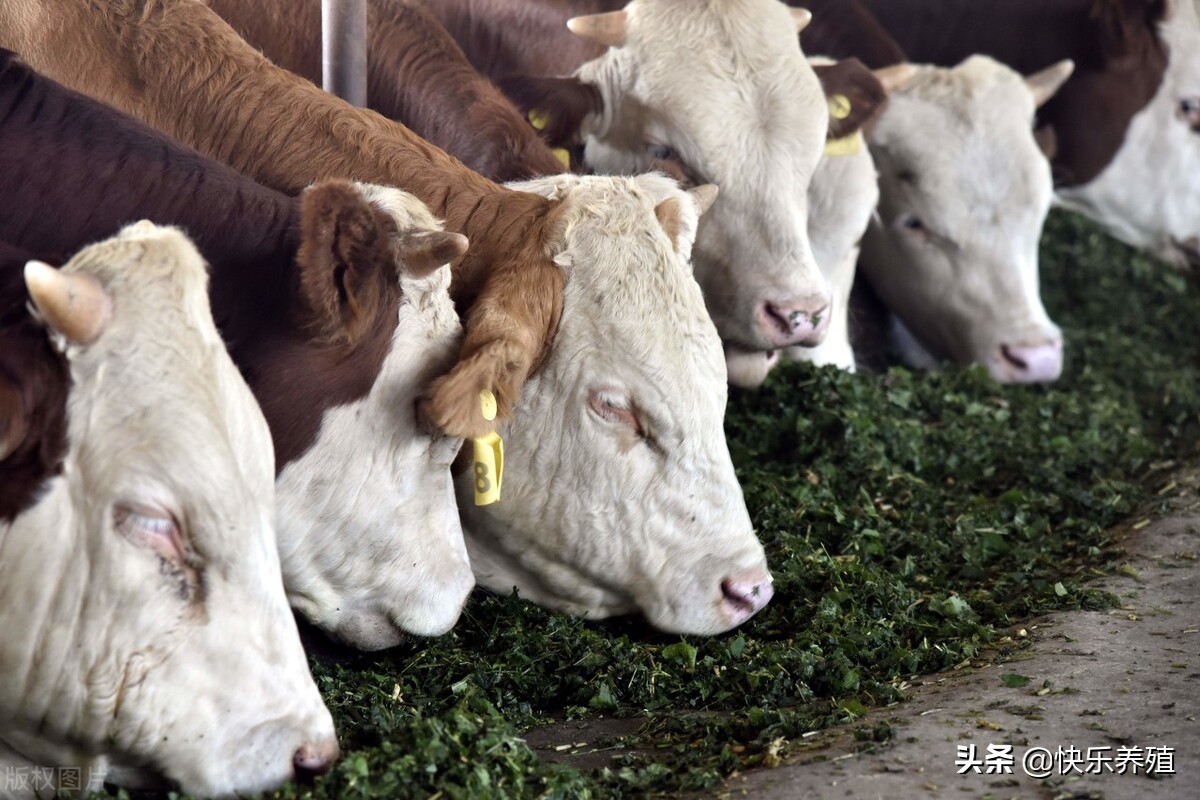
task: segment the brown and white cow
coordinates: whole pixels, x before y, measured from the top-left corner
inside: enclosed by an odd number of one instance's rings
[[[585,165],[599,173],[628,175],[663,168],[693,184],[714,183],[722,189],[719,199],[700,227],[694,255],[697,276],[721,337],[737,349],[765,351],[796,344],[817,344],[827,334],[830,290],[812,256],[806,228],[807,190],[824,140],[828,116],[818,82],[792,35],[809,17],[791,15],[778,0],[718,0],[686,3],[675,0],[639,0],[629,3],[601,0],[528,3],[523,0],[438,0],[426,3],[458,41],[477,68],[498,81],[522,108],[542,110],[551,119],[546,133],[555,145],[583,141]]]
[[[0,520],[0,771],[8,774],[4,797],[32,797],[41,789],[34,780],[18,786],[12,775],[56,767],[78,769],[83,789],[99,789],[101,780],[138,785],[165,778],[192,795],[220,796],[269,790],[298,774],[326,770],[338,753],[333,722],[315,687],[282,586],[273,522],[273,455],[267,424],[217,333],[208,304],[206,267],[194,247],[177,231],[140,223],[76,255],[60,272],[36,261],[23,268],[29,295],[70,377],[65,462],[60,473],[45,479],[30,503],[13,518]],[[6,308],[17,263],[0,262]]]
[[[41,77],[11,55],[0,51],[0,186],[9,202],[0,218],[0,238],[59,258],[141,216],[186,228],[211,262],[213,307],[232,354],[259,399],[275,437],[280,543],[285,582],[292,603],[316,624],[358,647],[394,645],[402,631],[430,636],[450,629],[473,585],[448,467],[459,443],[429,431],[416,414],[417,398],[452,359],[461,329],[448,294],[449,271],[438,267],[463,251],[463,237],[439,231],[440,225],[417,199],[397,190],[330,181],[315,184],[296,201],[185,148],[136,120]],[[24,405],[31,417],[46,413],[32,399]]]
[[[724,372],[710,369],[716,339],[702,334],[704,310],[681,245],[699,210],[710,204],[714,191],[700,187],[694,197],[651,177],[651,185],[604,177],[570,178],[570,191],[514,192],[486,181],[393,122],[351,107],[266,61],[208,9],[193,0],[130,0],[126,2],[37,0],[0,8],[0,35],[61,80],[125,108],[279,189],[297,190],[322,177],[339,176],[401,186],[424,200],[453,229],[470,235],[473,249],[455,265],[452,293],[468,318],[465,341],[457,365],[433,384],[425,409],[438,427],[457,436],[477,437],[509,422],[523,385],[537,369],[537,396],[526,395],[537,430],[511,440],[505,481],[512,481],[513,464],[550,456],[537,442],[555,435],[568,445],[587,430],[622,458],[595,460],[594,451],[570,446],[555,451],[553,462],[563,474],[595,472],[595,511],[582,518],[548,515],[540,532],[571,537],[579,550],[602,545],[619,566],[602,577],[609,589],[634,598],[618,607],[636,609],[646,596],[638,566],[666,542],[686,547],[692,533],[714,557],[700,567],[691,553],[675,554],[679,571],[656,574],[658,596],[678,580],[680,596],[705,599],[701,606],[641,608],[666,629],[711,632],[732,627],[762,606],[770,595],[770,578],[736,481],[724,437],[722,411],[724,398]],[[674,355],[649,372],[640,351],[609,347],[616,333],[646,346],[636,331],[656,331],[653,346]],[[532,475],[545,482],[534,506],[571,506],[575,484]],[[652,484],[660,495],[639,525],[626,525],[630,494]],[[558,578],[571,572],[577,554],[550,552],[527,566]],[[480,390],[489,389],[499,402],[495,421],[483,416]],[[722,502],[703,518],[694,510],[697,491]],[[588,289],[594,302],[573,304],[564,315],[564,296]],[[589,587],[582,583],[573,610],[587,610]],[[604,357],[577,361],[576,352],[585,343]],[[497,522],[488,532],[491,536],[523,535]],[[606,303],[604,297],[628,297],[636,284],[638,302]],[[671,280],[630,280],[630,275],[672,275]],[[692,319],[687,326],[663,326],[662,319]],[[509,500],[503,499],[483,513],[500,513]],[[600,603],[595,613],[613,613],[613,603]],[[636,457],[638,480],[629,477]]]
[[[1058,201],[1094,219],[1119,239],[1151,251],[1178,267],[1200,265],[1200,182],[1192,178],[1200,164],[1200,144],[1194,111],[1200,94],[1200,18],[1195,0],[861,0],[912,60],[950,65],[975,52],[987,54],[1027,74],[1063,59],[1075,60],[1077,72],[1038,114],[1038,135],[1052,161]]]

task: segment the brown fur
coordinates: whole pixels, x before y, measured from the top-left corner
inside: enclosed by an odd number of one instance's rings
[[[828,99],[838,95],[844,95],[851,103],[851,114],[843,119],[836,119],[830,115],[828,139],[841,139],[854,133],[872,122],[882,112],[887,100],[887,95],[882,84],[862,62],[856,58],[840,60],[834,64],[813,67]]]
[[[34,503],[47,480],[60,473],[66,449],[65,417],[70,378],[65,359],[52,347],[46,332],[31,316],[27,309],[29,298],[23,279],[24,266],[33,255],[0,241],[0,524],[9,522]]]
[[[0,51],[0,190],[6,198],[5,212],[0,215],[0,240],[63,260],[86,243],[111,236],[125,224],[143,218],[183,228],[197,244],[209,265],[209,289],[214,318],[234,360],[263,407],[276,449],[276,466],[281,469],[312,443],[326,408],[362,398],[374,384],[394,331],[400,290],[394,257],[381,245],[396,227],[342,181],[325,182],[306,191],[307,225],[296,201],[183,147],[127,115],[68,90],[34,72],[8,51]],[[24,285],[13,284],[11,299],[18,311],[24,308]],[[341,223],[324,232],[314,219],[318,214]]]
[[[368,0],[368,107],[406,126],[490,180],[507,181],[560,173],[563,167],[503,94],[472,67],[454,40],[420,3],[409,0]],[[319,0],[206,0],[209,6],[250,43],[277,64],[318,84],[321,79],[321,4]]]
[[[1042,142],[1054,142],[1052,165],[1057,186],[1086,184],[1104,170],[1120,148],[1130,121],[1155,95],[1165,70],[1168,55],[1155,27],[1167,10],[1164,0],[786,0],[792,5],[802,5],[815,11],[812,29],[804,34],[805,47],[820,53],[827,42],[820,38],[822,27],[835,18],[870,13],[899,47],[915,62],[952,66],[973,53],[989,54],[1027,76],[1067,57],[1076,63],[1074,75],[1038,112],[1038,127],[1051,129],[1041,135]],[[858,56],[871,68],[886,66],[900,59],[873,44],[880,34],[873,27],[823,53],[837,57]]]
[[[473,415],[460,412],[475,405],[476,398],[454,396],[455,389],[480,377],[497,376],[492,392],[502,399],[497,424],[510,414],[525,380],[550,346],[561,310],[564,278],[542,245],[550,241],[555,202],[494,185],[400,125],[373,112],[352,107],[264,59],[215,14],[196,0],[32,0],[0,7],[0,45],[18,48],[31,64],[76,89],[137,115],[211,157],[222,160],[275,188],[293,193],[322,178],[341,177],[397,186],[415,194],[446,221],[446,228],[467,235],[473,247],[455,267],[454,296],[466,315],[466,336],[461,356],[450,377],[462,371],[464,380],[443,380],[434,385],[431,398],[432,416],[451,435],[468,435],[480,429]],[[490,354],[505,361],[481,373],[473,365]],[[489,321],[504,319],[502,328]]]
[[[569,147],[582,143],[581,127],[588,116],[601,113],[603,109],[603,101],[598,89],[575,78],[554,78],[519,76],[511,76],[499,81],[502,89],[523,112],[538,111],[549,120],[540,134],[551,147]]]
[[[575,16],[614,11],[623,8],[628,0],[425,0],[426,5],[458,43],[476,69],[495,80],[514,75],[550,76],[563,77],[572,74],[580,65],[601,55],[606,50],[603,46],[570,33],[566,27],[567,20]]]
[[[328,340],[343,339],[351,348],[361,341],[366,330],[375,326],[390,284],[396,277],[377,267],[390,261],[390,236],[397,232],[391,218],[365,202],[349,183],[333,182],[314,188],[303,195],[301,206],[301,244],[297,257],[301,267],[300,279],[301,295],[307,302],[311,316],[310,324],[317,334]]]

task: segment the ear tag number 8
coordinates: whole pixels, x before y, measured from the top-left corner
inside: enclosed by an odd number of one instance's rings
[[[497,433],[493,432],[472,440],[474,461],[473,468],[473,476],[475,492],[475,505],[480,506],[490,505],[500,500],[501,492],[503,464],[503,441]],[[494,420],[497,413],[497,404],[494,395],[487,389],[480,391],[480,408],[483,418],[488,421]]]

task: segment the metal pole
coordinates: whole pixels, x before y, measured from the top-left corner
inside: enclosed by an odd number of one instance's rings
[[[322,0],[323,89],[358,107],[367,106],[367,69],[366,50],[367,0]]]

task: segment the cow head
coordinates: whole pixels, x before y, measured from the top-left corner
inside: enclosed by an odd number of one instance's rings
[[[711,635],[738,625],[767,603],[773,590],[762,547],[754,534],[724,437],[725,372],[720,341],[687,262],[700,215],[714,194],[707,186],[685,192],[660,174],[625,179],[564,175],[513,186],[561,200],[557,230],[545,253],[566,275],[561,323],[545,362],[526,387],[519,410],[501,431],[506,448],[501,501],[480,508],[472,504],[473,476],[468,472],[458,482],[471,563],[481,584],[504,594],[517,587],[523,597],[544,605],[595,618],[641,610],[655,626],[671,631]],[[488,364],[477,365],[481,377],[489,374]]]
[[[878,201],[879,192],[874,163],[863,138],[863,127],[874,122],[885,106],[889,88],[910,75],[911,65],[885,69],[874,74],[855,58],[834,62],[826,58],[810,57],[830,107],[830,124],[826,146],[808,190],[808,232],[814,256],[832,291],[833,300],[829,332],[824,341],[813,347],[788,347],[781,352],[789,360],[836,366],[852,371],[857,367],[849,333],[849,302],[862,238]],[[761,384],[778,361],[778,354],[749,352],[727,346],[726,355],[730,384],[750,389]]]
[[[448,293],[450,277],[446,264],[465,252],[467,241],[461,235],[441,231],[441,225],[416,198],[398,190],[361,184],[328,183],[314,186],[302,197],[297,312],[306,328],[326,334],[305,342],[296,357],[306,368],[337,370],[337,364],[314,360],[311,349],[322,349],[331,359],[371,357],[379,360],[373,384],[360,398],[325,409],[312,443],[288,462],[277,478],[281,557],[285,583],[292,605],[333,636],[365,650],[397,645],[404,631],[424,636],[444,633],[454,624],[474,582],[467,559],[449,466],[461,443],[428,427],[418,412],[418,399],[431,380],[453,362],[462,329]],[[304,389],[290,385],[305,379],[283,353],[265,367],[273,372],[256,386],[267,404],[292,403]],[[271,407],[271,420],[282,418],[288,410]]]
[[[601,57],[583,65],[571,80],[507,82],[507,88],[522,106],[543,108],[553,119],[549,132],[562,138],[574,136],[585,143],[585,161],[594,171],[610,174],[635,174],[655,169],[684,177],[693,184],[713,183],[720,187],[720,197],[701,223],[694,256],[695,272],[721,337],[745,350],[770,350],[793,344],[817,344],[825,335],[829,317],[829,286],[814,262],[806,233],[807,189],[824,141],[828,115],[817,79],[801,53],[796,32],[810,18],[807,11],[792,12],[776,0],[718,0],[702,3],[681,3],[676,0],[635,0],[622,11],[571,20],[572,31],[610,47]]]
[[[1050,170],[1031,132],[1035,108],[1050,97],[1071,73],[1071,62],[1062,62],[1026,79],[988,57],[974,56],[953,68],[921,67],[906,84],[891,94],[888,106],[868,137],[880,178],[879,218],[869,226],[859,267],[925,353],[905,350],[910,363],[919,366],[944,360],[984,364],[996,380],[1010,383],[1055,380],[1061,371],[1062,337],[1041,303],[1038,281],[1038,242],[1052,193]]]
[[[1150,103],[1133,117],[1114,158],[1097,177],[1084,185],[1059,188],[1058,199],[1065,206],[1093,218],[1116,237],[1136,247],[1148,249],[1177,268],[1200,269],[1200,184],[1192,177],[1200,172],[1200,59],[1195,55],[1200,48],[1200,11],[1195,0],[1176,0],[1170,4],[1170,16],[1157,27],[1168,52],[1165,72]]]
[[[326,769],[338,752],[332,721],[317,692],[283,590],[273,525],[274,471],[271,441],[263,416],[225,349],[209,311],[206,268],[198,253],[178,231],[140,223],[78,254],[61,272],[33,261],[26,269],[29,293],[67,358],[73,384],[68,401],[68,450],[62,476],[52,479],[38,503],[0,530],[0,624],[7,633],[0,643],[0,747],[36,765],[93,763],[111,767],[122,780],[166,777],[190,794],[217,795],[268,790],[302,772]]]

